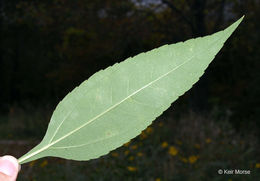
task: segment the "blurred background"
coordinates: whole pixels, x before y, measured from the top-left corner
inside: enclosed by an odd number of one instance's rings
[[[53,180],[144,181],[165,181],[178,180],[182,181],[221,180],[231,181],[236,180],[260,181],[260,156],[259,152],[260,120],[260,20],[260,0],[79,0],[75,1],[69,0],[1,0],[1,48],[0,73],[0,155],[9,154],[19,157],[29,150],[43,138],[53,110],[60,100],[76,86],[99,70],[142,52],[147,51],[165,44],[170,44],[196,37],[210,34],[225,28],[243,15],[245,19],[227,42],[198,83],[175,103],[137,138],[103,157],[86,162],[78,162],[55,158],[45,158],[22,165],[18,180]],[[252,171],[250,175],[218,175],[218,169],[243,169]]]

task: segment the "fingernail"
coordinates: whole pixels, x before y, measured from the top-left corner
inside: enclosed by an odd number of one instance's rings
[[[14,176],[16,175],[18,171],[19,165],[16,158],[15,158],[11,156],[4,156],[0,158],[0,172],[1,172],[6,175],[10,176]]]

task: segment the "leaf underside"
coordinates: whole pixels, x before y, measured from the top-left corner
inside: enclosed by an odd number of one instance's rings
[[[46,134],[40,144],[19,159],[20,164],[25,163],[43,157],[50,156],[76,160],[86,160],[97,158],[122,145],[138,135],[160,115],[180,96],[190,89],[194,83],[196,83],[203,74],[205,70],[228,38],[237,27],[243,18],[243,17],[223,31],[218,32],[212,35],[189,40],[170,45],[163,46],[127,59],[104,70],[99,71],[66,96],[58,105],[55,110],[50,121]]]

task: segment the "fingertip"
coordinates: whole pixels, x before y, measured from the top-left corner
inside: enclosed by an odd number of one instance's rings
[[[19,170],[19,165],[18,161],[15,157],[8,155],[1,157],[0,160],[0,172],[11,177],[16,177]]]

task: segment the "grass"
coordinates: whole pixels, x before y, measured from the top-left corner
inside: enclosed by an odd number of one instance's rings
[[[140,135],[123,146],[98,159],[82,162],[73,161],[56,158],[43,158],[23,165],[18,180],[40,181],[51,180],[72,180],[79,181],[83,180],[108,181],[173,181],[195,181],[208,180],[217,181],[221,180],[230,181],[243,181],[260,180],[260,165],[259,145],[256,137],[252,134],[242,136],[237,133],[229,123],[228,117],[218,117],[212,114],[202,116],[194,113],[187,113],[177,118],[168,111],[159,118]],[[1,117],[0,124],[0,132],[1,140],[13,140],[13,142],[0,144],[0,154],[11,154],[19,157],[34,146],[43,136],[51,113],[48,108],[45,109],[29,107],[25,111],[17,108],[10,111],[9,115]],[[220,169],[244,169],[252,171],[250,175],[221,175],[216,172]],[[38,141],[34,141],[36,137]]]

